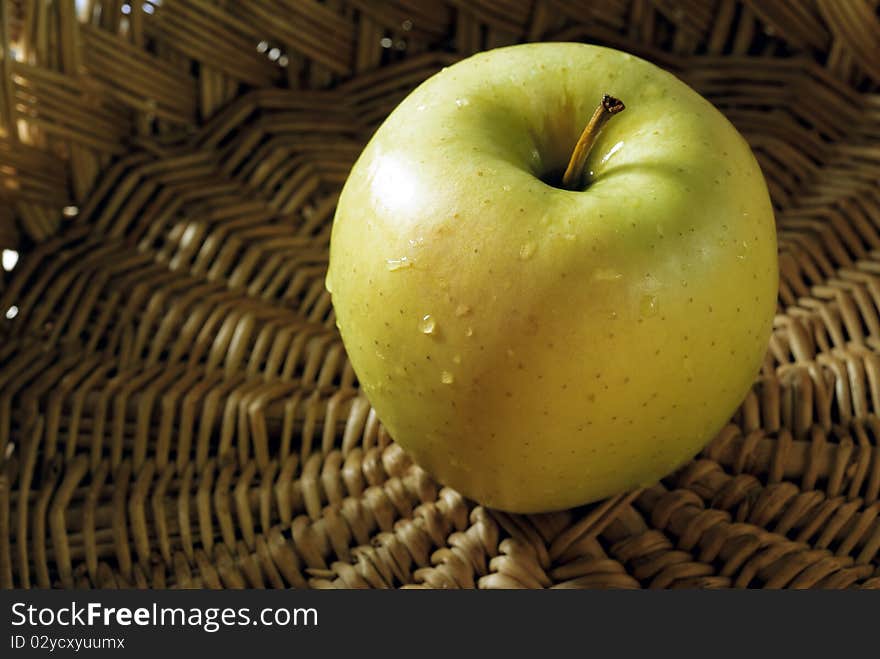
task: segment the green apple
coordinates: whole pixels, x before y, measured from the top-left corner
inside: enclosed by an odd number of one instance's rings
[[[778,273],[774,218],[765,182],[747,143],[717,109],[674,76],[645,61],[619,51],[580,44],[556,43],[515,46],[478,54],[431,77],[407,97],[376,132],[349,174],[335,216],[327,281],[343,340],[360,384],[391,435],[437,480],[488,506],[516,512],[546,511],[586,503],[655,481],[695,455],[727,421],[752,384],[763,359],[775,310]],[[606,122],[587,156],[584,174],[573,191],[558,184],[580,135],[605,93],[622,99],[627,110]]]

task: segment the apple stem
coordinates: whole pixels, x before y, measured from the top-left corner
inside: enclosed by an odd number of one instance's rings
[[[584,169],[587,158],[604,124],[613,116],[624,110],[625,106],[622,101],[609,95],[605,94],[579,138],[575,146],[562,180],[563,187],[569,190],[579,190],[584,174]]]

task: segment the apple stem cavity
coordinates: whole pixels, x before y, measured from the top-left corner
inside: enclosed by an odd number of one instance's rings
[[[615,97],[605,94],[579,138],[575,146],[562,180],[562,186],[569,190],[581,190],[586,160],[602,128],[611,117],[621,112],[625,109],[624,103]]]

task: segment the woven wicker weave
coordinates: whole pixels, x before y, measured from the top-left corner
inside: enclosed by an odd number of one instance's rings
[[[0,586],[167,587],[880,587],[880,95],[880,23],[877,0],[533,0],[392,0],[212,0],[46,1],[0,0],[0,245],[23,253],[13,271],[0,276],[0,353]],[[750,141],[768,179],[778,218],[781,277],[778,315],[762,373],[734,418],[699,458],[658,485],[585,508],[544,515],[516,516],[485,509],[434,482],[393,443],[356,387],[323,285],[333,207],[350,165],[376,125],[414,85],[449,63],[478,50],[524,40],[583,40],[624,48],[674,71],[723,110]]]

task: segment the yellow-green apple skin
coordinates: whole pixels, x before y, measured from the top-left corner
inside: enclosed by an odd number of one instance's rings
[[[362,389],[394,439],[440,482],[485,505],[515,512],[549,511],[586,503],[656,481],[692,457],[721,429],[746,394],[762,364],[775,310],[778,273],[774,217],[765,182],[747,143],[720,112],[676,77],[645,61],[619,51],[581,44],[557,43],[514,46],[476,55],[434,75],[408,96],[383,123],[356,162],[343,189],[334,220],[327,280],[341,334]],[[607,122],[587,160],[585,189],[570,192],[541,181],[563,170],[584,126],[605,93],[622,99],[627,109]]]

